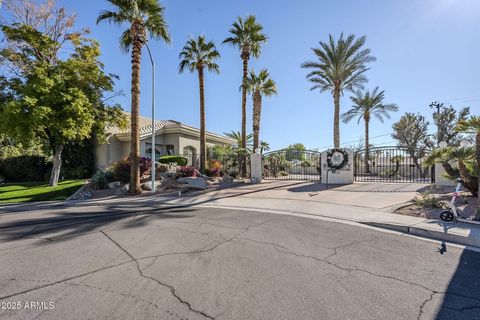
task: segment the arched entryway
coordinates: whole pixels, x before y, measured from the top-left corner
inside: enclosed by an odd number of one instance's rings
[[[195,148],[192,146],[185,146],[183,149],[183,156],[187,158],[187,165],[190,166],[196,167],[197,161],[197,153],[196,148]]]

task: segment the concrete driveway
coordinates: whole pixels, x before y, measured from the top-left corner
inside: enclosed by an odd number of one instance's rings
[[[242,196],[244,198],[251,198],[274,199],[309,201],[345,205],[354,206],[378,210],[384,210],[395,207],[413,199],[417,193],[428,189],[429,184],[411,183],[393,183],[357,182],[353,184],[345,185],[327,185],[315,182],[271,180],[265,180],[260,184],[251,184],[239,185],[233,188],[222,189],[206,193],[203,198],[207,199]],[[194,197],[199,198],[197,192]],[[187,193],[185,197],[190,197]]]
[[[90,206],[20,213],[0,223],[0,304],[11,308],[0,309],[0,319],[296,319],[480,319],[480,282],[478,277],[479,253],[389,233],[325,221],[251,211],[191,207],[172,209],[147,207],[144,203],[122,210],[114,204],[94,207]],[[20,310],[12,310],[12,304],[18,305]],[[25,304],[34,308],[25,309]]]

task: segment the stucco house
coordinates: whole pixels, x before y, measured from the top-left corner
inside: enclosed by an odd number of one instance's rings
[[[155,159],[165,155],[183,155],[187,157],[189,164],[195,166],[199,155],[200,145],[200,129],[172,120],[158,120],[155,124]],[[114,127],[108,129],[109,136],[106,143],[96,143],[94,151],[95,165],[99,168],[106,168],[115,162],[129,156],[130,150],[130,129],[122,130]],[[140,155],[152,158],[151,127],[151,118],[144,117],[140,117]],[[222,145],[226,146],[234,144],[234,140],[225,136],[209,132],[206,132],[207,147],[214,145]]]

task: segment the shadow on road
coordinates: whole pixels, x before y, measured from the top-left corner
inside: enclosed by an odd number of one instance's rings
[[[480,264],[480,253],[468,250],[464,250],[459,260],[458,266],[449,284],[443,299],[441,307],[438,312],[435,319],[440,320],[452,320],[456,319],[469,320],[476,320],[480,319],[480,280],[479,276]],[[444,254],[448,250],[445,245],[438,250],[442,250]]]
[[[38,238],[49,242],[52,236],[56,241],[99,231],[111,224],[115,222],[125,221],[124,228],[133,228],[145,226],[148,222],[147,218],[152,219],[181,219],[194,217],[191,213],[198,209],[185,207],[181,208],[175,207],[151,208],[147,210],[134,210],[141,207],[145,209],[145,204],[139,204],[126,206],[108,206],[100,211],[94,210],[87,212],[74,214],[66,212],[60,213],[55,216],[51,216],[29,219],[15,220],[0,224],[1,241],[12,241],[24,238]]]

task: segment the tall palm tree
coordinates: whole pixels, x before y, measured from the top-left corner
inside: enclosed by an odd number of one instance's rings
[[[241,55],[240,55],[243,62],[242,95],[242,142],[241,147],[246,151],[246,106],[247,86],[246,86],[248,74],[248,63],[251,56],[258,58],[261,52],[261,47],[267,40],[267,36],[263,32],[263,27],[257,23],[255,16],[251,15],[243,19],[239,16],[232,26],[232,27],[229,31],[231,36],[225,39],[222,43],[228,43],[240,49]],[[242,176],[246,176],[246,166],[242,164]],[[246,160],[242,162],[246,165]]]
[[[473,134],[475,135],[475,148],[476,168],[476,172],[478,179],[478,191],[479,189],[478,196],[480,200],[480,116],[471,116],[468,120],[464,120],[459,122],[456,128],[457,131]]]
[[[367,160],[366,163],[366,172],[369,173],[370,171],[368,162],[370,145],[369,144],[369,124],[372,117],[376,118],[383,123],[384,117],[390,120],[390,116],[389,112],[394,112],[398,111],[398,106],[394,104],[386,104],[383,102],[385,95],[385,91],[380,91],[377,86],[372,92],[368,91],[363,92],[359,90],[356,91],[354,95],[350,98],[353,103],[351,109],[342,115],[342,120],[346,123],[350,122],[353,118],[358,118],[358,124],[363,118],[365,126],[365,155]]]
[[[225,133],[224,131],[224,135],[234,140],[237,148],[241,148],[243,149],[242,145],[243,141],[244,141],[240,132],[239,131],[235,132],[236,131],[232,131],[228,133]],[[251,133],[246,136],[246,150],[251,151],[252,145],[253,134]]]
[[[220,71],[219,67],[215,62],[220,56],[219,52],[217,51],[214,43],[210,41],[206,41],[204,36],[199,36],[195,39],[189,39],[183,49],[179,56],[181,60],[179,67],[179,72],[183,73],[186,67],[191,72],[198,71],[200,102],[200,172],[204,173],[206,162],[206,139],[205,132],[206,128],[205,119],[205,109],[204,86],[204,69],[218,73]]]
[[[276,83],[270,78],[269,73],[267,69],[263,69],[257,74],[252,70],[251,70],[247,79],[247,91],[252,94],[253,104],[253,148],[254,152],[259,146],[259,136],[261,116],[262,102],[262,97],[264,96],[268,97],[277,94],[277,90]]]
[[[140,183],[139,159],[140,155],[139,140],[140,142],[139,125],[140,91],[140,78],[141,56],[142,47],[147,43],[147,33],[150,38],[163,40],[168,43],[170,39],[168,28],[164,15],[165,8],[156,0],[106,0],[115,7],[115,11],[102,11],[97,19],[97,24],[104,20],[117,25],[126,25],[127,29],[122,34],[120,38],[120,44],[123,51],[127,52],[131,49],[132,64],[131,95],[131,140],[130,163],[131,168],[129,193],[133,195],[141,192]]]
[[[343,32],[337,41],[329,34],[329,42],[319,42],[320,47],[312,49],[317,59],[316,61],[310,61],[303,63],[301,67],[312,70],[307,76],[308,80],[313,83],[311,90],[329,91],[332,93],[334,101],[334,144],[335,148],[339,148],[340,144],[340,133],[339,129],[340,113],[340,98],[343,94],[345,90],[353,92],[356,89],[363,89],[363,85],[368,81],[364,73],[369,69],[366,65],[370,62],[375,61],[370,49],[364,47],[366,40],[365,36],[356,39],[353,33],[345,38]]]

